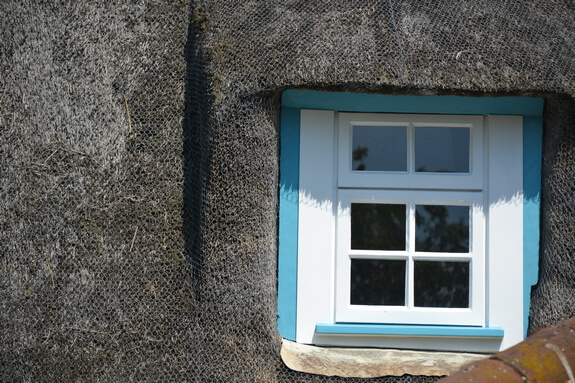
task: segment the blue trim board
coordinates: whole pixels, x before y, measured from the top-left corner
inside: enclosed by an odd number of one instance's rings
[[[327,92],[299,90],[285,90],[282,96],[282,105],[302,109],[312,109],[333,110],[345,112],[374,112],[397,113],[436,114],[518,115],[540,117],[543,111],[544,100],[540,98],[528,97],[474,97],[452,96],[407,96],[372,94],[362,94]]]
[[[494,115],[519,115],[524,117],[523,147],[524,217],[523,235],[524,243],[524,328],[527,329],[531,288],[537,281],[538,272],[541,175],[543,116],[544,99],[540,98],[524,97],[471,97],[449,96],[401,96],[326,92],[299,90],[285,90],[282,96],[282,107],[280,141],[280,180],[278,286],[278,328],[282,337],[295,341],[297,306],[297,242],[299,183],[299,147],[300,109],[314,109],[356,112]],[[440,326],[444,329],[460,329],[460,327]],[[389,328],[389,325],[368,325],[374,327]],[[349,325],[330,325],[350,329]],[[436,330],[438,326],[430,326]]]
[[[474,337],[503,338],[505,329],[497,327],[475,327],[453,326],[430,326],[408,325],[391,325],[369,324],[337,324],[321,323],[316,325],[316,333],[326,335],[372,335],[395,336],[420,336],[431,337],[435,336],[464,337]]]
[[[524,117],[523,124],[523,187],[524,191],[523,214],[524,283],[524,336],[527,336],[527,332],[529,323],[529,313],[531,289],[538,281],[538,274],[540,227],[540,204],[542,160],[543,119],[540,115],[539,117]]]
[[[278,330],[285,339],[295,340],[296,334],[297,290],[297,263],[298,229],[299,176],[300,110],[295,108],[282,107],[281,114],[280,149],[279,232],[279,244],[278,249],[280,256],[278,260]]]

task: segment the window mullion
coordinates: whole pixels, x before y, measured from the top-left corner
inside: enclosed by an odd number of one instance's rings
[[[408,166],[408,175],[413,175],[415,172],[414,166],[415,162],[414,143],[414,127],[413,123],[409,123],[407,129],[407,144]]]

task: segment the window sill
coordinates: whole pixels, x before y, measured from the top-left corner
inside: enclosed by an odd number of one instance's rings
[[[440,337],[489,338],[503,338],[505,329],[497,327],[475,327],[453,326],[432,326],[410,325],[400,325],[344,324],[318,323],[316,326],[316,334],[343,335],[374,335],[397,336],[418,336],[431,337],[436,336]]]
[[[458,370],[461,366],[486,357],[488,354],[459,353],[451,352],[433,352],[387,349],[351,348],[321,347],[302,344],[283,339],[281,353],[282,359],[289,369],[301,372],[329,376],[372,378],[384,376],[401,376],[405,374],[413,375],[440,376],[448,375]]]

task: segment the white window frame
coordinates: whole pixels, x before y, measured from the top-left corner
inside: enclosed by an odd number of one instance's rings
[[[296,342],[325,345],[393,347],[478,351],[496,351],[514,344],[523,339],[523,263],[523,232],[516,224],[523,221],[522,202],[522,159],[522,116],[472,116],[482,121],[483,135],[480,150],[476,145],[478,140],[472,137],[472,177],[479,177],[486,186],[480,188],[484,202],[485,272],[487,276],[483,290],[484,302],[480,321],[469,321],[468,326],[480,328],[500,327],[506,329],[503,338],[478,338],[410,336],[396,336],[371,336],[355,332],[330,334],[316,332],[316,327],[325,324],[338,324],[336,317],[336,278],[337,263],[335,255],[337,251],[337,182],[341,158],[337,156],[336,150],[341,132],[336,128],[343,115],[333,111],[321,110],[301,110],[300,153],[300,180],[298,231],[297,300]],[[368,114],[351,114],[353,119],[364,118]],[[445,175],[423,174],[432,177]],[[467,190],[477,190],[475,185]],[[450,118],[454,116],[433,116]]]
[[[483,175],[483,116],[447,115],[388,114],[376,113],[338,113],[338,144],[339,148],[338,163],[338,187],[368,187],[410,189],[431,188],[435,189],[482,190],[484,180]],[[414,127],[466,127],[470,129],[470,173],[414,173],[414,154],[413,145]],[[350,144],[353,126],[405,126],[407,130],[407,149],[408,159],[407,172],[361,171],[355,171],[351,169],[352,148]],[[373,177],[366,177],[367,173]]]
[[[335,286],[336,295],[335,310],[335,321],[341,323],[363,323],[402,324],[483,326],[485,322],[484,307],[485,276],[484,267],[484,230],[483,193],[477,192],[395,190],[361,190],[339,189],[338,193],[339,199],[337,221],[336,279]],[[350,244],[350,202],[400,203],[408,207],[406,251],[382,251],[352,250]],[[414,251],[415,239],[414,235],[415,227],[414,206],[418,204],[434,204],[470,206],[471,222],[470,253],[426,253]],[[413,261],[422,259],[440,261],[470,261],[470,308],[458,308],[414,307],[413,296]],[[366,259],[392,259],[405,260],[407,264],[406,306],[367,306],[350,304],[350,276],[351,262],[353,258]]]

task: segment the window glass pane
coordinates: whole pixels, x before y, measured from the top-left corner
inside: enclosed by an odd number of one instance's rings
[[[415,250],[423,252],[438,252],[469,253],[470,223],[470,206],[428,205],[416,205],[416,219]]]
[[[351,263],[351,304],[358,305],[388,305],[401,306],[405,305],[405,288],[406,262],[402,260],[375,260],[353,259]]]
[[[465,308],[469,307],[469,262],[449,262],[427,261],[414,261],[414,303],[416,307],[436,307],[459,308]]]
[[[352,136],[352,170],[363,171],[407,171],[407,128],[404,126],[354,126]]]
[[[461,173],[469,173],[470,145],[470,129],[462,127],[415,127],[415,172],[422,172]]]
[[[361,250],[406,250],[406,205],[397,204],[351,203],[351,248]]]

